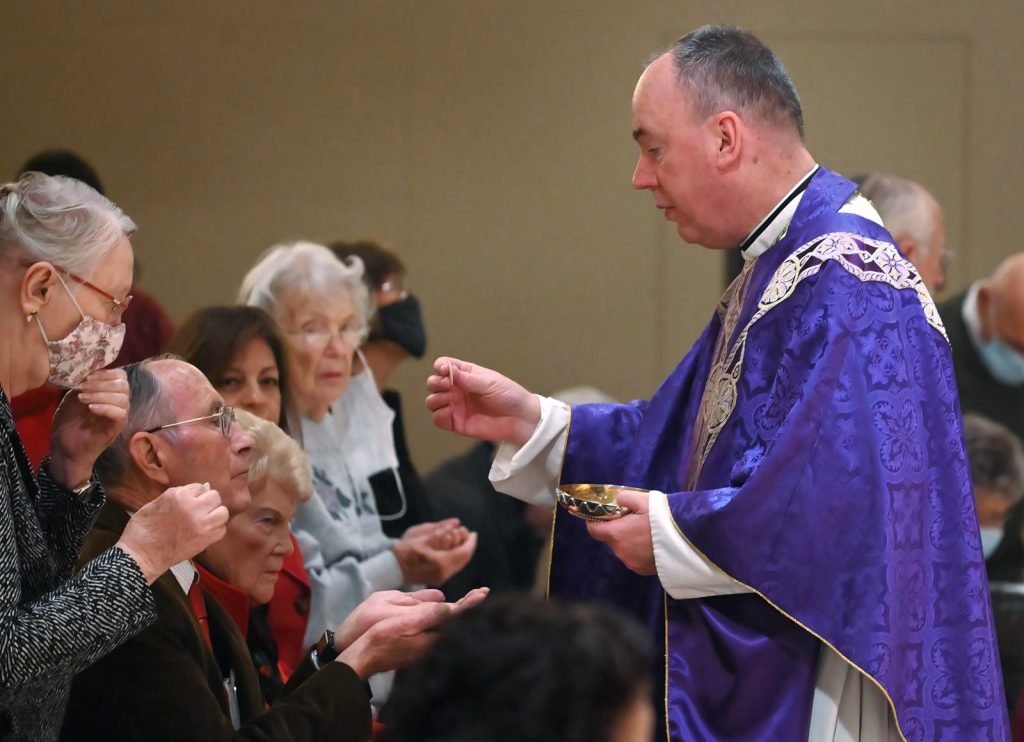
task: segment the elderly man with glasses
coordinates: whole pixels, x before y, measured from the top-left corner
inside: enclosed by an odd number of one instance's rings
[[[61,740],[92,740],[99,734],[106,740],[365,740],[370,732],[369,675],[404,664],[428,642],[425,632],[453,612],[437,590],[408,595],[392,592],[372,595],[337,632],[348,645],[316,648],[293,675],[281,698],[271,709],[263,709],[256,672],[241,634],[224,607],[200,586],[196,567],[187,560],[176,565],[153,585],[158,615],[157,623],[75,678]],[[251,502],[248,482],[251,436],[234,421],[234,412],[197,368],[170,356],[126,366],[131,406],[126,428],[96,464],[109,498],[83,548],[83,560],[105,549],[118,538],[131,512],[154,500],[166,487],[197,482],[217,489],[232,516],[243,512]],[[480,592],[463,606],[483,598]]]

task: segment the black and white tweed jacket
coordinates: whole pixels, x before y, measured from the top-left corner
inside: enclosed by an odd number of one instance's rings
[[[112,548],[76,572],[75,568],[81,545],[105,500],[101,491],[85,502],[50,479],[45,463],[36,481],[15,427],[7,396],[0,389],[0,740],[48,741],[58,738],[72,676],[153,622],[156,617],[153,595],[136,563],[121,549]]]

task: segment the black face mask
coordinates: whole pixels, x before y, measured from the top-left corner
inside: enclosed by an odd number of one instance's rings
[[[375,339],[382,339],[394,342],[415,358],[422,358],[426,350],[426,334],[418,299],[411,294],[403,299],[378,308],[376,327],[371,336]]]

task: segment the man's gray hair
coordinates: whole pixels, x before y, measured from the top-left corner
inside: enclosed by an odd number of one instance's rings
[[[374,308],[372,299],[363,280],[364,266],[359,257],[351,256],[343,260],[338,258],[326,247],[315,243],[302,241],[296,243],[279,245],[271,248],[261,256],[256,264],[243,279],[238,297],[239,303],[264,309],[280,322],[283,314],[282,298],[290,294],[299,293],[313,298],[329,296],[339,291],[346,293],[354,305],[360,327],[360,344],[366,337]]]
[[[0,186],[0,248],[5,253],[16,251],[18,257],[32,262],[45,261],[55,266],[87,277],[93,274],[105,256],[125,237],[131,236],[136,230],[135,223],[108,199],[81,181],[62,176],[50,176],[35,172],[26,172],[17,181]]]
[[[922,253],[926,254],[931,247],[937,225],[931,216],[927,207],[928,192],[918,183],[892,174],[877,171],[873,171],[855,178],[861,193],[872,202],[882,219],[884,226],[893,235],[904,232],[910,235],[917,241]]]
[[[150,429],[169,419],[170,412],[161,394],[162,388],[160,380],[147,366],[157,360],[174,359],[178,357],[168,354],[124,366],[128,381],[130,406],[126,425],[117,437],[98,458],[95,465],[97,475],[104,486],[117,486],[123,483],[133,467],[128,448],[132,436],[137,432]]]
[[[701,121],[721,111],[732,110],[741,115],[776,125],[791,125],[803,140],[804,133],[802,107],[795,87],[786,69],[774,53],[751,32],[736,27],[724,25],[707,25],[680,38],[669,50],[675,64],[679,83],[693,98],[694,116]]]
[[[1003,425],[983,416],[967,413],[963,418],[966,447],[975,489],[986,489],[999,494],[1012,504],[1020,500],[1024,494],[1024,449],[1016,435]]]

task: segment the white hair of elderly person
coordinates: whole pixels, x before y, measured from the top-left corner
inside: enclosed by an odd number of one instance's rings
[[[478,538],[453,519],[413,526],[398,540],[385,536],[373,493],[366,440],[374,440],[358,415],[349,414],[340,400],[352,380],[353,357],[366,335],[372,309],[359,258],[338,259],[326,247],[306,241],[276,246],[265,253],[243,279],[238,301],[265,309],[279,325],[288,344],[291,391],[300,420],[289,426],[296,432],[311,463],[315,496],[298,506],[291,526],[301,549],[312,590],[307,639],[311,643],[325,626],[337,625],[374,591],[443,583],[469,562]],[[390,680],[376,680],[373,685],[375,702],[384,701]]]
[[[946,272],[952,255],[947,246],[943,210],[932,194],[917,182],[888,173],[874,171],[858,177],[859,191],[872,202],[887,229],[893,237],[904,256],[914,265],[929,291],[934,294],[942,291],[946,281]]]
[[[121,316],[131,297],[134,223],[111,201],[77,180],[31,172],[0,188],[0,416],[3,428],[0,452],[0,664],[0,728],[13,739],[56,740],[65,710],[71,677],[155,621],[156,613],[150,586],[169,566],[195,555],[223,535],[228,515],[217,492],[199,484],[173,488],[135,513],[118,543],[85,565],[77,566],[81,544],[105,501],[102,486],[93,473],[96,458],[120,433],[128,416],[129,392],[124,371],[103,369],[117,356],[124,333]],[[50,451],[37,473],[32,471],[16,429],[8,399],[46,383],[69,389],[55,414]]]

